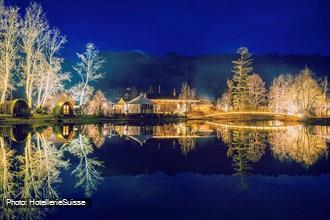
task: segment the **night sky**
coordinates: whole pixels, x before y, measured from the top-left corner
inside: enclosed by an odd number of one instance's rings
[[[313,54],[330,55],[330,1],[324,0],[241,0],[149,0],[120,0],[114,1],[106,0],[37,0],[44,8],[51,26],[59,28],[67,37],[69,41],[66,45],[63,53],[67,56],[74,55],[74,51],[81,51],[87,42],[92,41],[103,51],[117,51],[138,50],[161,55],[170,52],[187,55],[233,53],[240,46],[248,46],[253,53],[262,54],[269,53],[292,54]],[[30,0],[5,0],[6,4],[16,4],[22,9],[29,4]]]

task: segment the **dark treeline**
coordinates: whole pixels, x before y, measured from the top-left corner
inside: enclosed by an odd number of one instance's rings
[[[206,96],[215,99],[226,90],[226,80],[232,76],[232,60],[236,59],[238,55],[214,55],[186,56],[170,53],[163,56],[155,56],[138,51],[129,51],[127,52],[103,52],[102,54],[106,61],[103,71],[109,72],[108,76],[97,83],[97,87],[104,91],[107,95],[114,98],[117,93],[121,93],[121,90],[128,87],[136,87],[138,91],[146,91],[152,87],[154,91],[158,91],[158,87],[160,84],[162,93],[170,94],[173,89],[179,90],[183,82],[188,82],[191,86],[195,88],[200,96]],[[259,74],[265,81],[267,86],[269,86],[274,77],[282,74],[293,73],[297,73],[307,65],[310,68],[319,76],[327,76],[330,68],[330,57],[315,55],[280,55],[276,54],[260,55],[253,54],[254,72]],[[64,69],[71,71],[73,61],[67,60],[64,66]]]

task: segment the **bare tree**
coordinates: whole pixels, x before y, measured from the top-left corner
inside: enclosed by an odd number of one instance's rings
[[[276,113],[285,113],[288,111],[292,112],[296,111],[295,106],[293,106],[292,99],[290,93],[290,89],[292,85],[294,78],[292,75],[288,74],[286,75],[281,75],[275,78],[272,82],[269,93],[269,105],[270,109]]]
[[[26,97],[29,107],[32,107],[33,97],[34,83],[38,70],[41,66],[40,61],[43,57],[44,48],[45,40],[45,34],[48,29],[48,25],[42,8],[39,4],[35,3],[31,3],[29,7],[26,9],[26,13],[22,22],[22,26],[20,34],[20,43],[21,51],[23,55],[23,62],[21,63],[23,72],[22,81],[25,88],[25,93]]]
[[[17,73],[17,67],[16,62],[17,64],[18,50],[18,35],[20,27],[18,8],[14,7],[9,7],[7,8],[2,5],[2,2],[0,2],[0,18],[1,16],[0,23],[0,83],[0,104],[3,104],[7,97],[9,92],[14,88],[13,80],[13,76],[16,71]]]
[[[99,51],[98,51],[93,43],[88,43],[86,46],[86,50],[83,54],[77,53],[77,55],[80,61],[75,67],[74,65],[74,70],[78,73],[81,79],[81,84],[80,88],[78,104],[80,108],[85,102],[86,90],[90,83],[91,82],[96,81],[103,77],[103,73],[99,72],[104,62],[103,58],[99,55]]]
[[[36,94],[36,105],[41,108],[44,107],[45,103],[50,96],[58,92],[63,91],[64,87],[64,81],[70,79],[70,73],[62,73],[62,69],[61,65],[64,59],[57,57],[57,55],[62,46],[66,42],[66,38],[63,36],[61,36],[58,29],[48,30],[44,37],[45,44],[44,47],[44,56],[42,60],[40,60],[39,64],[42,65],[42,71],[38,71],[35,82]]]
[[[93,87],[89,85],[85,85],[85,84],[81,82],[77,84],[70,88],[69,93],[71,98],[75,101],[79,103],[80,103],[80,107],[84,106],[92,97],[93,95],[94,89]],[[82,98],[81,93],[83,89],[84,91],[84,95]]]
[[[253,75],[249,75],[247,79],[248,95],[248,102],[249,106],[256,108],[256,107],[263,106],[267,103],[266,102],[267,91],[265,87],[265,83],[262,79],[258,74],[251,74]]]
[[[218,98],[217,103],[217,107],[218,109],[223,111],[225,112],[229,111],[229,110],[231,106],[231,97],[229,93],[230,92],[226,92],[220,97],[222,98]]]
[[[322,102],[323,93],[322,88],[318,83],[318,81],[314,78],[314,74],[310,68],[306,67],[296,76],[296,77],[291,89],[291,93],[294,94],[294,102],[297,107],[299,113],[303,114],[304,116],[308,116],[314,113],[315,107],[319,106]]]
[[[104,116],[107,111],[107,108],[110,108],[110,106],[108,106],[108,101],[102,91],[98,90],[93,97],[88,103],[86,107],[86,113],[88,114],[95,115]]]
[[[181,91],[181,92],[179,96],[180,99],[195,99],[196,97],[196,90],[195,88],[191,88],[188,84],[189,83],[185,82],[182,84]]]
[[[179,99],[183,100],[183,101],[184,107],[183,105],[184,112],[187,112],[189,110],[190,106],[188,100],[196,99],[196,89],[189,86],[187,82],[182,83],[181,92],[179,96]]]

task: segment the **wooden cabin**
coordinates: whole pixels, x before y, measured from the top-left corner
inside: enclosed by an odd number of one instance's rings
[[[29,107],[27,102],[23,99],[16,99],[14,100],[9,101],[5,101],[5,103],[0,106],[0,113],[3,114],[11,115],[13,117],[27,117],[31,115],[31,110]]]
[[[141,94],[132,100],[128,102],[127,103],[127,113],[130,114],[147,114],[154,113],[153,102],[145,96],[147,95],[142,93]]]
[[[64,101],[64,102],[57,103],[53,110],[54,115],[59,116],[69,117],[74,116],[74,106],[72,102],[68,101]]]

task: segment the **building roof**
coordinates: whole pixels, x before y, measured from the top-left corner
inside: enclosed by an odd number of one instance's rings
[[[213,103],[209,100],[199,100],[199,102],[195,103],[194,104],[194,105],[203,106],[213,106]]]
[[[127,103],[122,99],[124,98],[120,98],[120,100],[115,104],[118,105],[123,105]]]
[[[151,105],[154,103],[149,99],[147,98],[145,94],[141,93],[140,95],[128,102],[126,103],[129,104],[140,104]]]

